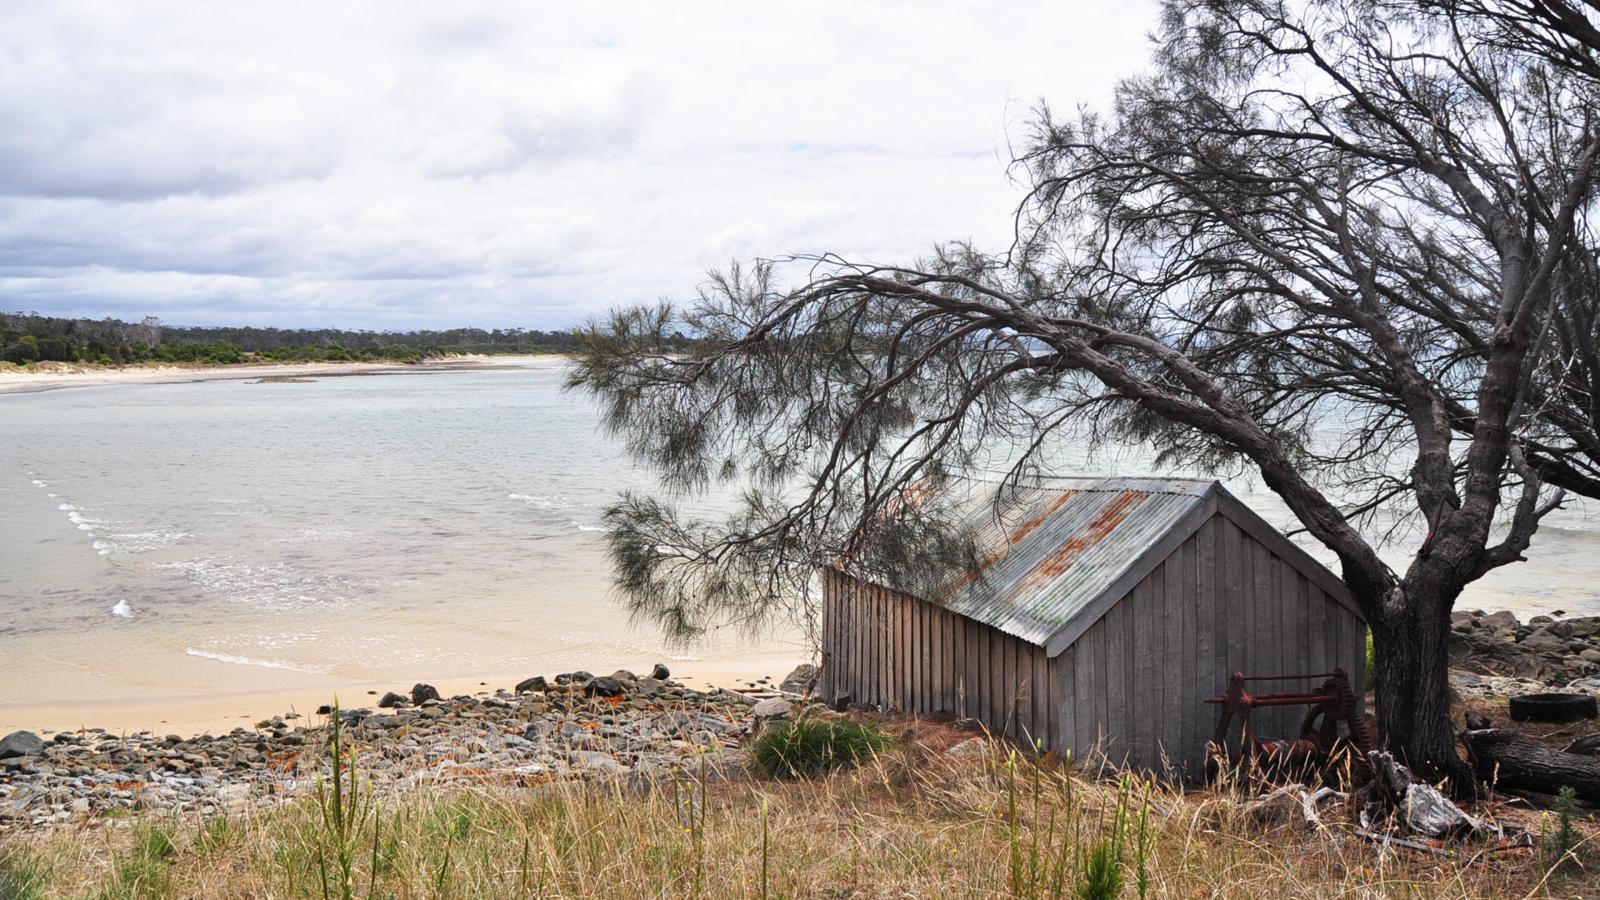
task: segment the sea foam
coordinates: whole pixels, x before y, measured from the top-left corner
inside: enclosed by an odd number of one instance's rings
[[[303,666],[275,660],[265,660],[227,654],[189,647],[185,651],[186,655],[231,664],[294,671],[313,674],[324,674],[326,670],[316,667]]]
[[[125,599],[121,599],[115,604],[111,610],[112,615],[125,618],[131,618],[132,614],[131,608]]]

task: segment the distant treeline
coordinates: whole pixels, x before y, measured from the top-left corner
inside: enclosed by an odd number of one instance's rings
[[[524,354],[565,352],[576,348],[574,335],[567,331],[468,328],[396,332],[230,327],[168,326],[151,316],[136,324],[108,318],[103,320],[57,318],[30,313],[0,313],[0,360],[21,364],[39,361],[87,362],[111,365],[150,361],[228,364],[249,361],[343,361],[388,360],[412,362],[448,354]]]

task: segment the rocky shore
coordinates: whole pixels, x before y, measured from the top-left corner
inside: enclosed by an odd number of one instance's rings
[[[340,709],[338,719],[366,777],[380,790],[453,783],[537,784],[565,779],[616,778],[644,782],[705,765],[715,778],[743,771],[745,742],[759,720],[789,715],[794,695],[804,693],[816,670],[802,666],[776,689],[751,684],[752,691],[694,690],[672,680],[666,667],[658,666],[648,677],[622,671],[600,677],[582,671],[527,679],[513,688],[445,698],[427,684],[383,695],[372,708]],[[229,814],[288,801],[314,789],[316,774],[323,769],[335,711],[324,706],[311,716],[283,715],[220,735],[114,734],[99,728],[39,735],[23,731],[0,738],[0,829],[49,829],[151,813]],[[1458,611],[1453,615],[1451,680],[1460,695],[1478,698],[1499,698],[1553,687],[1590,692],[1600,691],[1600,617],[1533,616],[1525,624],[1508,612]]]
[[[416,684],[408,694],[387,693],[376,708],[338,710],[345,741],[355,748],[362,772],[380,791],[427,784],[487,782],[533,784],[561,779],[606,777],[648,780],[691,766],[719,773],[743,769],[742,741],[758,718],[786,716],[791,705],[773,690],[765,701],[732,691],[690,689],[673,680],[663,665],[647,677],[624,671],[597,677],[585,672],[530,678],[510,690],[442,698],[430,685]],[[114,734],[98,729],[40,735],[19,731],[0,740],[0,829],[68,827],[93,820],[153,813],[231,813],[290,800],[314,789],[316,773],[324,768],[335,710],[325,707],[311,717],[279,716],[221,735]]]
[[[1451,667],[1471,675],[1583,691],[1600,691],[1600,616],[1566,616],[1561,612],[1531,617],[1525,624],[1508,611],[1488,613],[1481,610],[1457,611],[1452,614]]]

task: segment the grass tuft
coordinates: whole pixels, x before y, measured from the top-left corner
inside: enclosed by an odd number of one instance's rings
[[[37,900],[44,897],[50,879],[47,871],[30,852],[23,848],[0,848],[0,900]]]
[[[889,740],[876,725],[843,719],[817,719],[803,715],[798,718],[770,726],[755,739],[751,748],[752,765],[756,772],[770,778],[816,778],[855,764],[888,748]]]

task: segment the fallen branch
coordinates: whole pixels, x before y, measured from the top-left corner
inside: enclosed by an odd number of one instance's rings
[[[1600,757],[1557,751],[1498,728],[1481,728],[1464,731],[1461,736],[1478,776],[1496,787],[1554,795],[1563,787],[1571,787],[1580,799],[1600,803]]]

